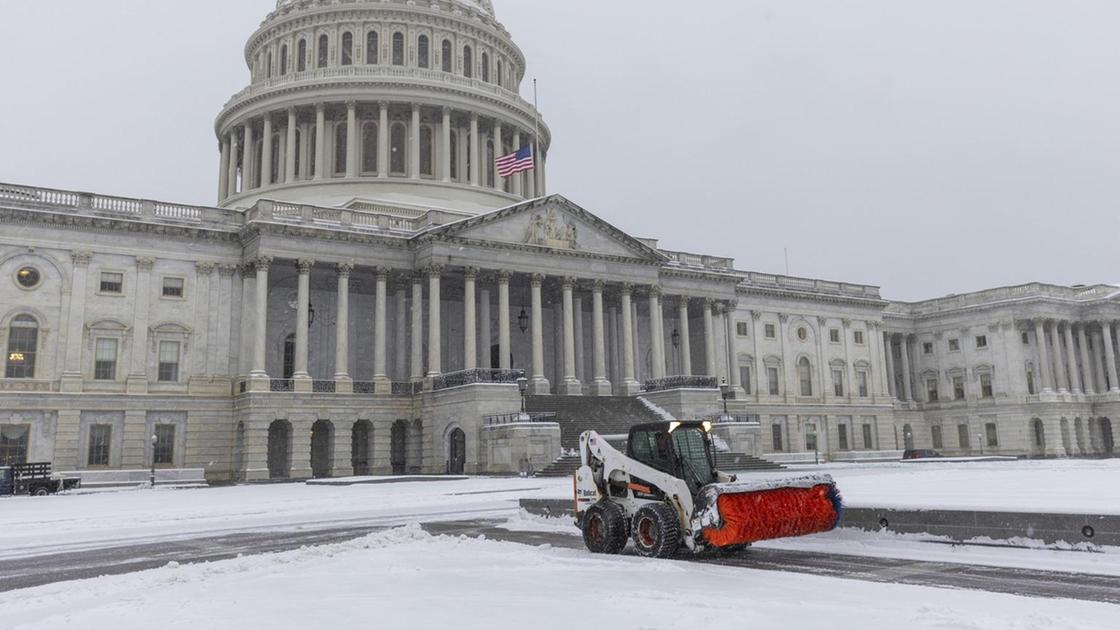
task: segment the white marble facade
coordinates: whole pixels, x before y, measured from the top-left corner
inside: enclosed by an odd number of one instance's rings
[[[763,451],[788,455],[818,450],[837,460],[916,446],[953,454],[991,453],[1055,457],[1112,455],[1114,418],[1120,417],[1117,350],[1120,288],[1027,284],[915,303],[889,302],[876,287],[740,271],[730,259],[661,249],[655,240],[631,238],[588,210],[545,192],[544,162],[551,137],[536,111],[517,96],[525,61],[487,3],[303,0],[279,3],[246,48],[253,83],[224,106],[216,125],[220,152],[219,205],[200,207],[0,183],[0,459],[48,460],[66,470],[162,467],[203,468],[212,480],[388,472],[493,472],[520,447],[538,465],[559,449],[558,436],[539,426],[521,436],[484,418],[518,410],[517,370],[524,371],[534,394],[647,397],[686,417],[719,413],[718,381],[730,386],[730,409],[761,422]],[[509,180],[493,174],[493,145],[506,152],[528,143],[539,147],[538,169]]]

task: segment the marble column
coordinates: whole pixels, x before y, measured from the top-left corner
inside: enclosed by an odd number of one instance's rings
[[[395,293],[394,301],[396,309],[395,314],[394,359],[390,372],[394,380],[405,381],[409,378],[408,361],[408,322],[409,316],[407,306],[407,292],[403,286],[399,286]]]
[[[1041,392],[1050,392],[1054,391],[1054,385],[1051,376],[1051,365],[1048,352],[1046,336],[1044,328],[1044,322],[1040,319],[1034,319],[1036,345],[1038,350],[1038,369],[1041,382]]]
[[[1116,356],[1113,344],[1113,338],[1112,323],[1109,321],[1101,321],[1103,343],[1105,351],[1106,367],[1109,383],[1109,392],[1120,392],[1120,384],[1118,382]]]
[[[223,137],[220,143],[220,159],[219,180],[218,203],[221,203],[225,198],[227,194],[229,186],[230,158],[230,140],[228,135]]]
[[[391,130],[389,124],[389,104],[385,102],[378,102],[378,132],[377,136],[378,144],[377,150],[378,154],[377,162],[378,178],[387,178],[389,174],[390,148],[390,140]]]
[[[648,300],[652,357],[652,379],[663,379],[665,375],[664,337],[662,319],[661,288],[654,285],[649,291]]]
[[[1083,373],[1083,392],[1091,395],[1096,393],[1096,386],[1089,353],[1085,327],[1085,323],[1079,323],[1077,327],[1079,348]]]
[[[1103,340],[1102,335],[1100,330],[1088,332],[1092,339],[1093,347],[1091,350],[1091,354],[1096,385],[1095,389],[1099,394],[1107,393],[1109,389],[1109,385],[1103,367],[1104,361]]]
[[[375,302],[374,325],[374,386],[375,394],[391,394],[391,379],[388,372],[387,361],[387,322],[388,302],[387,288],[389,269],[380,266],[375,272]]]
[[[229,135],[230,143],[230,151],[229,170],[227,179],[228,183],[226,198],[234,196],[238,193],[238,184],[237,175],[239,167],[240,153],[239,142],[235,133],[232,130]]]
[[[421,162],[420,157],[420,129],[421,121],[420,108],[419,104],[413,103],[411,107],[411,111],[409,161],[409,175],[411,179],[420,179],[421,176],[420,169]]]
[[[429,282],[428,361],[428,377],[436,377],[442,373],[441,344],[441,288],[440,284],[442,267],[438,265],[432,265],[428,270]]]
[[[347,104],[347,126],[346,177],[351,178],[356,178],[359,174],[359,144],[360,140],[359,127],[357,115],[357,103],[350,100]]]
[[[478,269],[467,267],[464,272],[464,321],[463,325],[464,335],[464,370],[472,370],[478,368],[477,352],[476,285]]]
[[[479,158],[480,152],[479,148],[480,144],[479,125],[478,114],[472,112],[470,116],[470,146],[469,151],[470,155],[469,166],[470,172],[469,174],[471,186],[480,186],[480,179],[481,167]]]
[[[253,175],[255,171],[255,148],[254,131],[251,119],[244,126],[244,153],[242,161],[242,191],[248,191],[254,187],[254,179]]]
[[[499,362],[498,367],[504,370],[508,370],[512,368],[510,359],[511,349],[510,318],[510,275],[508,271],[503,270],[498,273],[499,302],[498,309]]]
[[[311,259],[298,259],[296,265],[298,276],[296,335],[293,379],[295,383],[296,391],[312,391],[311,383],[312,379],[309,373],[308,356],[309,326],[310,286],[310,274],[316,262]]]
[[[632,299],[633,286],[629,284],[623,284],[621,292],[622,342],[623,346],[622,353],[623,374],[622,393],[626,396],[636,395],[641,389],[635,375],[635,339],[632,312],[633,312]]]
[[[593,356],[593,379],[590,385],[590,394],[594,396],[610,396],[613,388],[607,377],[606,354],[606,345],[604,325],[603,298],[604,282],[596,281],[592,286],[592,326],[593,340],[592,344]]]
[[[1053,365],[1053,377],[1056,385],[1055,389],[1060,393],[1064,393],[1068,392],[1068,382],[1064,371],[1062,357],[1062,350],[1059,331],[1058,333],[1059,322],[1052,319],[1049,323],[1049,338],[1052,351],[1051,357]]]
[[[326,133],[325,105],[321,103],[316,106],[316,132],[315,155],[314,179],[321,179],[325,177],[326,170],[325,166],[326,158],[325,151]]]
[[[344,388],[352,390],[352,380],[349,373],[349,289],[350,277],[354,268],[353,263],[342,263],[337,265],[337,308],[336,331],[335,371],[334,378],[337,389],[342,390],[344,384],[350,387]]]
[[[691,355],[691,344],[690,333],[689,310],[690,298],[686,296],[680,296],[678,300],[678,332],[680,337],[681,375],[686,376],[692,376]]]
[[[893,355],[893,333],[885,333],[885,356],[887,375],[887,381],[888,395],[893,398],[897,398],[897,386]]]
[[[1082,386],[1078,369],[1076,351],[1072,330],[1073,322],[1066,322],[1064,328],[1064,338],[1066,350],[1066,362],[1070,385],[1072,394],[1082,394]]]
[[[260,166],[261,174],[259,187],[266,187],[271,185],[273,172],[272,154],[273,144],[273,124],[271,115],[265,114],[263,121],[262,152],[261,157],[262,164]]]
[[[285,160],[285,182],[294,182],[297,177],[296,169],[297,143],[297,117],[295,108],[289,108],[287,111],[286,143]]]
[[[561,395],[575,396],[582,395],[582,385],[577,377],[576,364],[573,291],[575,278],[565,277],[562,284],[563,314],[563,381],[560,387]]]
[[[733,393],[733,397],[737,399],[744,399],[746,394],[741,382],[740,373],[738,366],[738,355],[736,347],[736,322],[737,302],[733,300],[727,304],[726,318],[726,335],[729,384]]]
[[[491,295],[490,290],[481,288],[478,292],[478,305],[479,309],[478,336],[477,346],[479,367],[486,369],[491,369],[496,367],[492,362],[492,355],[491,350],[492,344]]]
[[[543,308],[541,291],[544,278],[541,274],[534,274],[530,279],[531,297],[532,374],[529,385],[531,394],[538,395],[545,395],[550,393],[550,384],[545,375],[544,345],[543,338]]]
[[[440,174],[443,182],[451,182],[451,162],[452,158],[451,153],[451,109],[445,106],[442,110],[441,141],[441,149],[440,153],[441,161]]]
[[[713,317],[713,311],[715,304],[713,300],[706,297],[703,301],[703,320],[705,343],[705,348],[706,376],[717,377],[716,349],[714,324]]]
[[[136,282],[136,292],[137,298],[134,302],[133,321],[133,327],[135,331],[143,331],[143,337],[134,338],[131,347],[131,357],[126,382],[127,392],[141,394],[146,393],[149,380],[147,365],[148,349],[149,345],[146,341],[147,332],[149,328],[150,288],[151,272],[157,259],[149,257],[137,257],[135,262],[137,271]],[[158,344],[155,349],[158,353]]]
[[[574,338],[576,378],[582,382],[587,380],[586,372],[585,339],[584,335],[583,298],[577,293],[573,293]]]
[[[903,373],[903,390],[906,401],[913,402],[914,400],[912,389],[912,366],[910,361],[909,346],[909,340],[907,335],[903,334],[901,337],[901,353]]]
[[[256,294],[254,306],[256,318],[256,324],[254,332],[253,357],[251,378],[265,380],[264,389],[268,389],[268,375],[266,371],[268,304],[269,287],[268,282],[269,269],[273,259],[269,256],[260,256],[254,261],[256,278],[255,283]]]
[[[424,377],[424,372],[422,348],[423,342],[423,276],[419,273],[415,273],[412,279],[411,314],[411,330],[410,375],[413,380],[418,380]]]

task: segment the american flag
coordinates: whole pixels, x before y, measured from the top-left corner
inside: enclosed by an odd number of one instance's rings
[[[497,172],[500,177],[507,178],[515,174],[533,170],[534,164],[533,150],[531,145],[528,145],[515,152],[496,159],[496,168]]]

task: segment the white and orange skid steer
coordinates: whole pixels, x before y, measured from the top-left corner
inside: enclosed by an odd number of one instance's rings
[[[741,481],[715,469],[709,422],[672,422],[637,425],[630,429],[625,455],[609,444],[605,438],[594,431],[583,432],[580,439],[581,466],[574,476],[576,517],[588,550],[598,553],[620,553],[632,537],[638,554],[651,557],[672,557],[682,546],[694,553],[709,551],[736,551],[762,540],[805,535],[832,530],[838,524],[842,509],[841,498],[833,480],[828,474],[759,481]]]

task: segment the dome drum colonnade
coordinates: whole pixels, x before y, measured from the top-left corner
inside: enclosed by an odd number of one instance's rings
[[[246,46],[246,57],[253,75],[253,84],[226,104],[216,124],[221,156],[218,197],[220,205],[249,204],[264,190],[278,192],[320,183],[423,183],[430,189],[418,194],[418,205],[427,205],[433,188],[450,186],[472,191],[470,200],[484,207],[501,207],[519,199],[543,196],[545,188],[544,165],[551,136],[536,110],[514,91],[524,73],[524,58],[487,5],[462,0],[419,6],[397,2],[341,2],[326,0],[282,1]],[[539,157],[538,170],[505,179],[496,174],[493,159],[531,144]],[[350,197],[368,196],[367,187]]]

